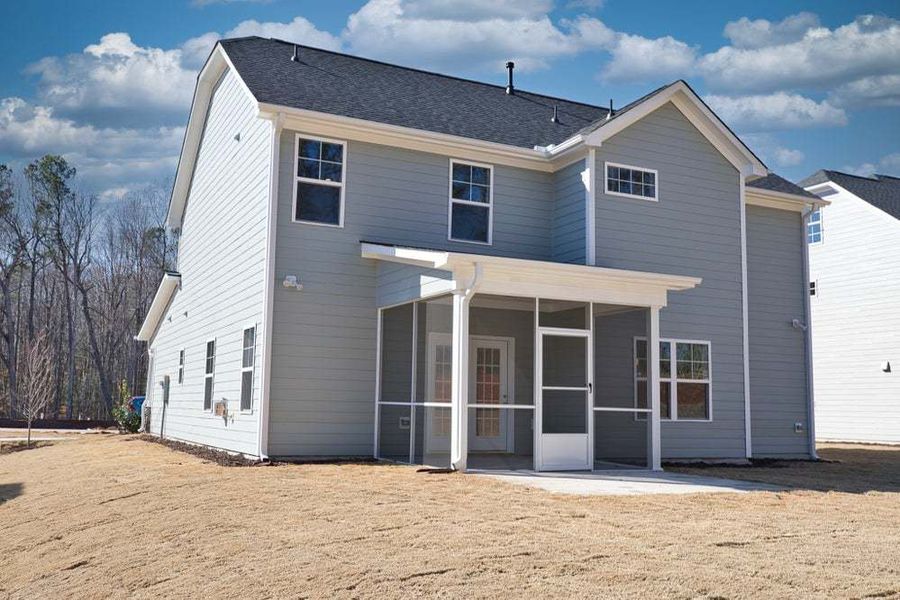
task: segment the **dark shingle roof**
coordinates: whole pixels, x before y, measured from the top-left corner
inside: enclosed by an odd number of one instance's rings
[[[766,176],[748,182],[746,186],[750,187],[806,197],[813,199],[817,199],[818,197],[808,192],[801,187],[774,173],[771,173]]]
[[[900,178],[891,176],[877,174],[870,177],[858,176],[830,170],[821,170],[799,182],[801,186],[808,187],[829,181],[838,185],[867,202],[896,218],[900,219]]]
[[[389,64],[305,46],[299,46],[299,62],[292,62],[293,44],[278,40],[255,37],[222,40],[221,44],[244,81],[259,102],[287,106],[527,148],[561,143],[592,123],[605,118],[608,109],[518,90],[512,95],[506,95],[504,87]],[[559,124],[551,122],[554,106],[558,107]]]

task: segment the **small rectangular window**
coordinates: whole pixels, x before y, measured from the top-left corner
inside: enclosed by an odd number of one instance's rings
[[[807,240],[809,244],[821,243],[823,239],[823,225],[821,208],[816,208],[809,213],[807,224]]]
[[[185,352],[183,348],[179,353],[178,374],[178,383],[182,385],[184,379]]]
[[[647,169],[607,162],[605,168],[606,194],[657,201],[658,175],[657,170]]]
[[[215,366],[216,344],[216,340],[209,340],[206,345],[205,365],[204,376],[204,410],[211,410],[212,406],[213,393],[214,389],[214,374]]]
[[[810,296],[816,296],[817,294],[817,281],[810,281],[809,284],[809,292]]]
[[[345,154],[346,146],[344,142],[304,137],[298,135],[296,139],[297,154],[296,159],[294,210],[293,217],[295,221],[335,226],[343,226],[343,207],[345,168]]]
[[[660,368],[660,418],[664,420],[711,420],[711,387],[710,346],[709,342],[701,342],[670,340],[661,340],[659,352]],[[648,408],[647,384],[648,380],[647,359],[647,344],[645,339],[636,338],[634,349],[635,405],[639,408]]]
[[[252,406],[253,378],[254,372],[255,356],[256,330],[255,326],[243,330],[242,359],[241,382],[241,410],[250,410]]]
[[[492,244],[492,166],[451,161],[450,171],[449,216],[449,240]]]

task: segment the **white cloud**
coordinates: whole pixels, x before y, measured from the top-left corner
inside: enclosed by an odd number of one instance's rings
[[[704,99],[710,106],[724,121],[737,130],[750,132],[825,126],[842,126],[847,124],[847,116],[844,110],[833,106],[827,101],[818,102],[814,100],[800,95],[779,92],[774,94],[766,95],[736,96],[708,95]]]
[[[874,173],[900,176],[900,152],[895,152],[884,156],[879,160],[874,163],[868,162],[857,165],[846,165],[839,170],[849,173],[862,176],[872,176]]]
[[[805,157],[804,153],[798,150],[781,147],[773,149],[773,156],[777,165],[783,167],[792,167],[800,164],[804,161]]]
[[[768,165],[786,168],[795,167],[803,163],[805,159],[805,155],[801,150],[784,146],[772,133],[748,133],[741,135],[741,139]]]
[[[900,72],[900,21],[891,18],[866,15],[836,29],[816,28],[807,30],[801,39],[787,43],[749,48],[727,46],[702,57],[698,63],[700,72],[712,88],[736,91],[763,92],[790,89],[814,88],[821,89],[869,76],[890,74]]]
[[[757,48],[794,42],[802,39],[807,32],[811,29],[819,27],[819,19],[814,13],[802,12],[774,23],[764,19],[751,20],[744,16],[737,21],[727,23],[724,29],[724,34],[736,48]]]
[[[835,104],[843,106],[900,106],[900,74],[867,77],[838,86],[829,96],[829,99]]]
[[[327,32],[318,29],[307,19],[298,16],[288,23],[270,22],[258,22],[254,20],[243,21],[226,33],[223,37],[227,38],[251,36],[257,36],[271,38],[276,38],[309,46],[333,50],[339,50],[342,42],[335,36]]]
[[[658,79],[663,77],[672,78],[686,77],[692,72],[696,56],[696,49],[670,36],[652,39],[635,35],[619,34],[611,48],[612,58],[602,71],[602,77],[609,81],[634,82]]]
[[[553,9],[553,0],[493,0],[489,2],[482,0],[405,0],[403,4],[403,11],[406,17],[413,19],[446,20],[469,22],[496,18],[501,19],[530,19],[539,18],[545,15]]]
[[[603,8],[605,4],[605,0],[570,0],[566,5],[566,9],[581,9],[589,11],[598,11]]]

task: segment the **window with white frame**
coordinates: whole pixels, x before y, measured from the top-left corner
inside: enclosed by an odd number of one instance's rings
[[[295,221],[342,227],[345,169],[346,164],[345,157],[346,144],[340,141],[320,139],[298,135],[295,142],[297,147],[293,217]]]
[[[204,385],[204,410],[210,410],[212,407],[216,347],[216,340],[209,340],[206,345]]]
[[[605,166],[606,194],[657,201],[658,172],[654,170],[607,162]]]
[[[814,280],[809,282],[809,292],[810,296],[816,296],[817,294],[817,280]]]
[[[449,240],[490,244],[492,239],[492,166],[451,161],[450,175]]]
[[[184,380],[185,351],[184,349],[179,351],[178,376],[178,383],[182,384]]]
[[[254,375],[256,332],[256,328],[255,326],[244,329],[243,334],[242,357],[241,384],[241,392],[240,396],[241,406],[241,410],[250,410],[252,407],[252,396]]]
[[[823,239],[823,225],[821,208],[816,208],[808,214],[807,229],[807,242],[810,244],[820,243]]]
[[[444,341],[444,336],[434,336],[432,353],[431,396],[427,401],[446,404],[449,408],[451,401],[452,367],[452,344]],[[450,436],[450,409],[440,407],[432,411],[432,435],[444,437]]]
[[[682,421],[711,420],[711,380],[710,343],[705,341],[660,340],[659,358],[660,382],[660,418],[664,420]],[[647,341],[642,338],[635,338],[634,349],[635,403],[638,408],[648,408],[649,404],[647,395],[648,385]]]

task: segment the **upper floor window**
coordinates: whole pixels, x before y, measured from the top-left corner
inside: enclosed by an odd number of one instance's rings
[[[241,395],[240,393],[241,410],[250,410],[252,406],[253,378],[255,361],[256,327],[254,326],[243,330],[242,360],[241,381]]]
[[[606,193],[613,195],[637,198],[654,201],[658,200],[657,194],[658,174],[656,170],[647,169],[607,162],[605,166]]]
[[[312,138],[298,135],[296,139],[296,165],[293,216],[295,221],[334,226],[343,226],[343,205],[345,170],[346,164],[345,157],[346,143],[338,141]]]
[[[823,225],[821,208],[816,208],[809,213],[807,225],[807,240],[809,244],[812,244],[822,242],[823,238]]]
[[[660,377],[660,416],[661,420],[702,421],[711,420],[711,376],[710,343],[703,341],[661,340],[658,354]],[[647,341],[639,337],[635,342],[635,403],[638,408],[648,408],[647,385],[648,378]]]
[[[451,161],[450,171],[449,240],[492,244],[492,166]]]

